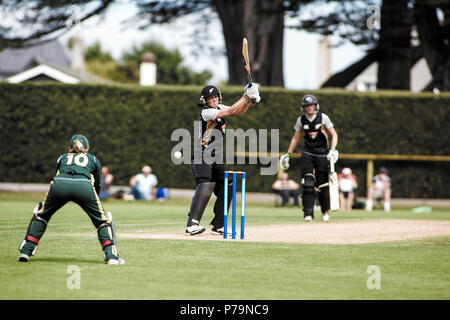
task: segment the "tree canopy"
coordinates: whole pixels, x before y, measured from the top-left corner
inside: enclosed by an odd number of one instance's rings
[[[134,46],[123,52],[119,60],[116,62],[109,52],[104,51],[98,42],[86,48],[85,53],[85,58],[88,70],[101,76],[115,81],[129,83],[139,83],[139,67],[142,57],[145,52],[150,51],[155,55],[157,67],[157,83],[166,84],[192,84],[203,85],[212,77],[212,73],[207,70],[200,72],[195,72],[183,64],[183,57],[177,49],[171,50],[165,48],[162,44],[150,41],[144,43],[139,46]]]
[[[194,13],[199,14],[195,35],[203,44],[207,42],[208,27],[212,19],[220,19],[225,43],[230,84],[243,84],[245,76],[242,70],[241,51],[242,37],[249,39],[249,49],[253,78],[263,86],[283,86],[283,32],[286,27],[299,29],[326,35],[336,35],[357,45],[363,46],[367,51],[367,56],[326,82],[325,86],[343,86],[358,70],[362,70],[372,62],[378,62],[378,88],[397,89],[409,89],[409,74],[412,67],[419,57],[425,57],[433,76],[433,81],[429,86],[450,91],[450,2],[446,0],[353,0],[340,1],[334,0],[136,0],[138,12],[133,19],[136,26],[144,29],[154,24],[163,24]],[[80,0],[73,2],[38,0],[23,1],[15,0],[0,1],[0,14],[10,12],[14,18],[0,21],[0,48],[27,44],[31,41],[40,41],[59,36],[77,21],[83,21],[110,8],[114,0]],[[372,6],[380,9],[380,23],[381,29],[368,27],[368,21],[373,13],[366,10]],[[418,34],[419,45],[411,45],[413,30]],[[294,23],[285,26],[285,17],[289,17]]]

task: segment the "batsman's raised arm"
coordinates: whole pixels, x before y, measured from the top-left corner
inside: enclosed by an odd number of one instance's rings
[[[228,117],[235,114],[242,114],[246,112],[252,103],[259,103],[260,99],[259,91],[256,85],[247,85],[243,96],[229,108],[218,111],[216,118],[223,118]]]
[[[205,107],[202,111],[202,120],[207,121],[213,121],[224,118],[234,115],[238,114],[242,114],[246,112],[252,103],[256,102],[257,104],[260,100],[259,91],[256,85],[246,85],[244,95],[236,102],[231,106],[226,106],[221,104],[222,100],[222,96],[220,92],[216,87],[209,85],[202,89],[201,99],[201,104]]]

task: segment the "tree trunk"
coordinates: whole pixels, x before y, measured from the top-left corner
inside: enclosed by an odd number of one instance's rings
[[[242,35],[244,34],[243,19],[244,14],[243,11],[243,5],[242,1],[234,0],[229,1],[221,0],[213,0],[214,5],[222,23],[223,33],[226,47],[228,67],[229,83],[232,84],[242,84],[241,77],[242,79],[242,64],[241,51]]]
[[[377,50],[370,50],[363,58],[349,66],[344,70],[333,75],[321,86],[322,88],[329,87],[340,87],[344,88],[352,81],[362,72],[373,63],[377,61]],[[423,53],[422,46],[412,48],[412,59],[410,68],[412,68],[415,64],[419,60],[423,57]]]
[[[351,65],[344,70],[335,74],[328,79],[321,87],[345,87],[352,81],[362,72],[373,63],[376,62],[376,51],[369,51],[366,56]]]
[[[253,80],[258,83],[264,86],[283,86],[283,43],[284,21],[284,11],[279,1],[261,0],[262,1],[252,0],[241,1],[237,0],[212,0],[222,23],[227,53],[228,68],[229,74],[229,84],[240,85],[246,82],[242,59],[242,38],[246,37],[249,43],[249,54]]]
[[[412,24],[411,17],[411,13],[407,6],[409,0],[384,0],[382,4],[381,15],[381,25],[379,42],[377,47],[378,59],[378,78],[377,89],[387,89],[410,90],[410,72],[412,59],[411,40],[411,28]]]
[[[440,90],[450,91],[450,42],[450,34],[443,29],[439,24],[436,12],[436,8],[428,5],[423,1],[417,1],[414,7],[415,19],[417,26],[420,40],[426,60],[432,74],[433,80],[431,86]],[[450,14],[450,7],[443,9],[447,25]]]

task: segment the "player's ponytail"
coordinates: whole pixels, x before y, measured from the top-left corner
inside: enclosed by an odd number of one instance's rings
[[[82,135],[79,134],[75,134],[71,139],[69,145],[69,152],[73,153],[87,152],[89,149],[89,143],[86,137]]]
[[[79,140],[75,140],[73,146],[73,147],[68,151],[76,153],[85,152],[87,151],[84,147],[82,142]]]

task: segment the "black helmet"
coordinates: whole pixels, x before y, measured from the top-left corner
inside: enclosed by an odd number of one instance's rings
[[[302,99],[301,104],[303,106],[314,104],[318,105],[318,102],[315,96],[310,94],[306,94]]]
[[[310,94],[306,94],[302,99],[301,104],[302,107],[313,104],[316,105],[316,111],[320,110],[319,109],[319,105],[317,99],[314,95]]]
[[[207,106],[206,104],[207,98],[213,95],[218,95],[219,99],[219,103],[222,103],[222,97],[221,93],[215,86],[211,85],[207,85],[202,89],[201,94],[200,101],[203,106]]]

